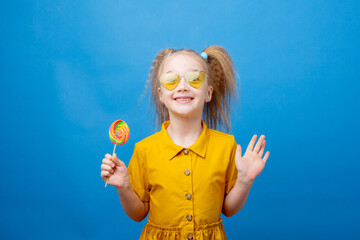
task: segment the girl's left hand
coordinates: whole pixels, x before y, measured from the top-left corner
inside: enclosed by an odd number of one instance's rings
[[[240,145],[237,146],[235,161],[236,167],[238,171],[238,180],[243,181],[249,181],[251,182],[261,173],[265,166],[267,160],[270,154],[268,150],[263,158],[262,157],[264,151],[266,142],[265,140],[265,136],[261,135],[255,147],[254,146],[257,137],[256,133],[252,138],[246,150],[245,154],[241,157],[242,150]]]

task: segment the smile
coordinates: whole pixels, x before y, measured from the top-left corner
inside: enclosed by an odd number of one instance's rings
[[[188,103],[189,102],[194,98],[190,97],[178,97],[174,99],[176,101],[180,103]]]

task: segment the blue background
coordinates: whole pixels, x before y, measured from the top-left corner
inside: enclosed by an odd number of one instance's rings
[[[108,137],[109,126],[116,119],[125,119],[131,128],[131,136],[127,144],[117,148],[117,154],[127,165],[133,152],[134,144],[154,132],[151,113],[148,109],[149,94],[139,103],[153,58],[162,49],[167,47],[193,49],[198,52],[212,44],[221,45],[231,53],[241,79],[240,100],[232,112],[233,127],[231,132],[244,150],[254,134],[265,134],[267,141],[266,150],[272,152],[264,170],[255,181],[245,207],[236,215],[230,218],[223,217],[225,229],[229,239],[360,239],[360,233],[356,228],[360,222],[359,127],[359,57],[360,1],[171,1],[50,1],[8,1],[1,3],[0,14],[1,143],[0,182],[0,239],[138,239],[145,222],[137,223],[128,218],[121,207],[116,190],[113,186],[105,188],[100,175],[100,166],[104,154],[112,152],[113,146]]]

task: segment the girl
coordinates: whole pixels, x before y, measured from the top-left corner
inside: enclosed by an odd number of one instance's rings
[[[266,142],[263,134],[255,144],[257,135],[253,136],[243,156],[241,156],[241,146],[236,144],[234,136],[215,130],[218,126],[230,130],[230,99],[235,96],[236,86],[232,60],[226,50],[218,46],[210,46],[199,55],[195,51],[187,49],[166,49],[157,55],[151,68],[147,85],[151,84],[152,92],[151,101],[155,107],[158,124],[162,123],[160,131],[135,144],[134,152],[128,167],[114,155],[106,154],[101,167],[101,178],[116,187],[123,209],[131,219],[140,222],[149,214],[147,222],[139,239],[227,239],[222,223],[221,212],[228,217],[237,213],[244,205],[254,180],[263,169],[269,156],[269,151],[263,156]]]

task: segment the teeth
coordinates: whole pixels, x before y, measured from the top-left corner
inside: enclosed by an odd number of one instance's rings
[[[175,100],[180,101],[189,101],[192,99],[190,98],[178,98]]]

